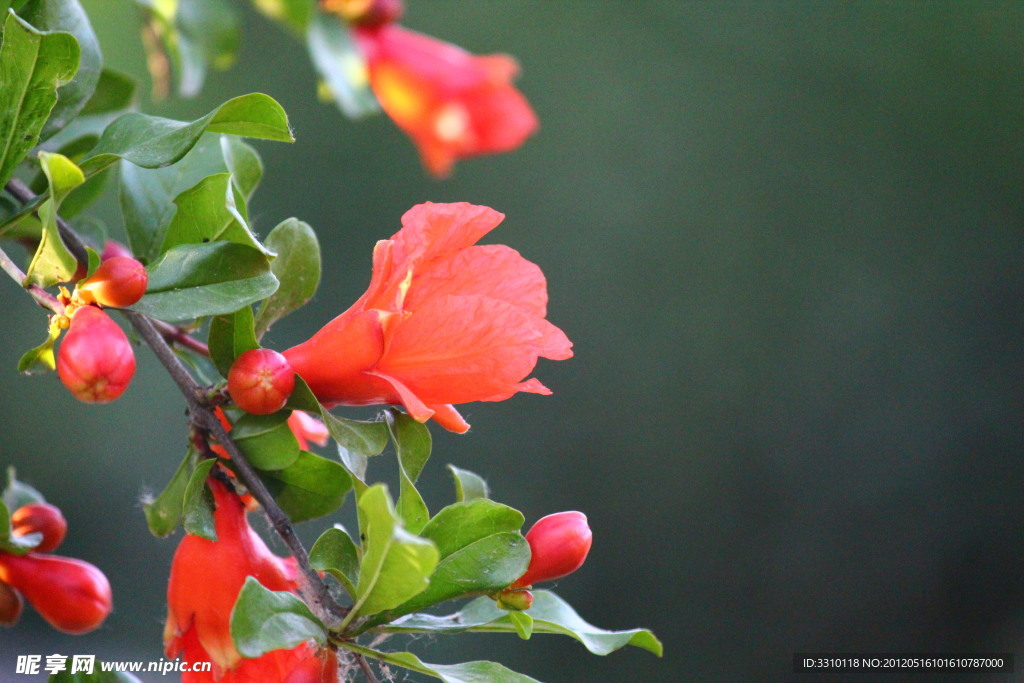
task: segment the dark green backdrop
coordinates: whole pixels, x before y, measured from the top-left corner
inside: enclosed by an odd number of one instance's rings
[[[258,145],[268,168],[252,212],[259,232],[294,214],[312,224],[321,236],[326,272],[315,302],[273,330],[267,343],[282,348],[302,339],[364,291],[374,241],[392,235],[404,210],[421,201],[467,201],[493,206],[509,216],[492,239],[511,245],[546,270],[551,294],[550,318],[576,342],[574,360],[540,365],[536,374],[556,393],[466,407],[474,430],[460,438],[435,430],[435,457],[424,476],[427,500],[436,510],[450,497],[446,461],[486,474],[497,497],[524,510],[528,520],[565,508],[587,512],[596,538],[587,566],[556,589],[600,627],[653,627],[667,646],[663,661],[638,650],[594,658],[573,641],[541,636],[526,644],[511,635],[417,641],[410,646],[430,662],[490,657],[549,682],[790,679],[793,651],[1019,651],[1024,633],[1024,390],[1024,201],[1024,5],[1017,3],[807,3],[410,0],[406,24],[480,52],[509,51],[523,63],[521,86],[538,111],[543,129],[517,153],[462,163],[451,180],[436,183],[422,172],[412,145],[384,117],[355,124],[314,99],[315,83],[304,49],[255,15],[247,15],[245,49],[235,70],[211,77],[200,100],[151,106],[153,113],[193,118],[227,97],[259,89],[279,99],[291,116],[297,143]],[[138,377],[124,398],[107,408],[79,404],[53,378],[21,378],[14,369],[19,354],[43,336],[45,319],[9,281],[0,285],[6,309],[0,353],[0,462],[9,463],[65,510],[71,529],[63,551],[101,565],[113,582],[117,610],[100,631],[78,639],[55,634],[30,615],[21,629],[0,634],[0,678],[7,680],[15,653],[93,653],[109,657],[159,658],[167,565],[176,541],[151,538],[137,502],[141,490],[162,488],[185,447],[183,404],[151,356],[141,350]],[[142,60],[130,2],[89,1],[110,64],[138,73]]]

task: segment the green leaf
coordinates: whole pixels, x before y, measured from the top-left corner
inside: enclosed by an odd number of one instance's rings
[[[508,615],[510,622],[521,639],[528,640],[532,637],[534,620],[530,615],[523,612],[515,611],[509,611]]]
[[[203,84],[208,66],[221,70],[229,68],[235,61],[240,42],[241,18],[234,6],[225,0],[179,0],[175,21],[178,30],[179,76],[179,94],[184,97],[191,97],[199,93]]]
[[[478,475],[468,470],[462,469],[450,464],[447,467],[452,473],[455,485],[456,495],[456,501],[461,502],[481,498],[489,498],[489,489],[484,479]]]
[[[178,467],[167,486],[156,499],[144,503],[143,507],[145,516],[151,533],[158,537],[166,537],[176,529],[181,519],[183,513],[185,496],[189,482],[195,458],[194,452],[190,449]]]
[[[505,505],[486,499],[476,499],[470,501],[449,505],[437,513],[420,533],[434,542],[437,546],[442,558],[491,535],[506,532],[519,532],[525,520],[521,512]],[[523,573],[521,571],[513,580]]]
[[[140,679],[126,672],[102,671],[102,664],[97,660],[94,665],[92,673],[77,672],[73,674],[69,672],[71,660],[69,660],[69,668],[64,671],[51,675],[48,680],[49,683],[141,683]]]
[[[197,464],[192,472],[185,489],[182,517],[182,522],[186,532],[213,541],[217,541],[217,536],[214,518],[214,502],[212,493],[205,482],[211,470],[216,463],[216,459],[208,459]]]
[[[253,326],[253,314],[251,306],[245,306],[232,314],[212,316],[208,337],[208,343],[211,359],[223,377],[227,377],[228,373],[236,358],[242,353],[249,350],[259,348]]]
[[[25,505],[32,503],[41,503],[46,502],[43,494],[33,487],[25,483],[18,480],[16,476],[16,469],[12,466],[8,466],[7,471],[8,482],[0,498],[9,510],[16,510]]]
[[[286,404],[287,408],[295,410],[302,410],[317,415],[321,415],[324,411],[314,395],[305,382],[300,376],[295,375],[295,386]]]
[[[293,141],[285,112],[273,98],[259,92],[231,99],[194,122],[183,122],[135,113],[126,114],[118,118],[105,129],[92,155],[81,165],[87,175],[92,175],[122,158],[145,168],[158,168],[178,162],[197,142],[204,132],[222,133],[247,137],[289,142]]]
[[[290,218],[277,225],[265,238],[266,247],[278,256],[270,265],[280,284],[278,290],[261,305],[256,320],[256,334],[259,339],[268,331],[273,323],[302,306],[312,298],[318,286],[321,273],[321,258],[319,244],[315,234],[309,225],[295,218]]]
[[[451,665],[425,663],[410,652],[382,652],[347,642],[341,642],[341,646],[352,651],[388,664],[401,667],[437,678],[447,683],[541,683],[535,679],[513,671],[498,663],[487,661],[474,661]]]
[[[332,513],[342,505],[346,494],[352,487],[350,476],[342,465],[306,451],[300,451],[298,457],[290,466],[274,471],[261,471],[260,476],[279,505],[294,523],[310,520]]]
[[[346,530],[341,525],[336,525],[332,528],[328,529],[319,537],[310,550],[310,566],[317,571],[325,571],[331,574],[343,585],[350,596],[356,596],[355,586],[359,575],[360,552]]]
[[[405,528],[414,533],[419,533],[429,520],[429,511],[421,495],[414,485],[431,454],[431,438],[428,428],[407,415],[394,410],[389,410],[385,413],[386,423],[395,446],[399,464],[400,486],[400,495],[397,504],[397,510],[403,521]]]
[[[280,22],[301,35],[305,30],[313,13],[313,4],[305,0],[253,0],[253,4],[265,15]]]
[[[579,641],[591,652],[598,655],[605,655],[628,645],[647,650],[660,657],[664,651],[661,642],[648,629],[635,629],[620,631],[608,631],[589,624],[578,615],[569,604],[550,591],[538,590],[533,592],[534,600],[532,607],[524,613],[533,618],[533,633],[561,634],[569,636]],[[482,597],[469,603],[460,612],[444,616],[421,614],[412,614],[378,630],[388,633],[405,633],[428,632],[434,633],[481,632],[517,632],[509,612],[497,608],[493,599]]]
[[[221,173],[231,173],[233,183],[245,198],[250,197],[262,176],[262,164],[256,151],[249,145],[238,138],[206,133],[183,158],[171,166],[157,169],[146,169],[130,164],[122,166],[120,177],[120,201],[127,234],[134,253],[145,259],[155,258],[177,208],[174,200],[209,176]],[[244,203],[235,200],[235,209],[245,217]]]
[[[55,370],[55,361],[53,347],[61,332],[61,328],[52,321],[48,328],[48,337],[42,344],[28,351],[20,358],[17,369],[21,373],[27,375],[39,374]]]
[[[291,411],[284,410],[268,415],[243,414],[234,424],[231,430],[231,436],[253,467],[263,470],[280,470],[290,466],[298,460],[300,451],[298,441],[286,421]]]
[[[358,583],[356,587],[356,602],[346,620],[346,625],[357,615],[374,614],[397,606],[426,589],[438,560],[438,553],[434,543],[404,531],[385,487],[379,484],[368,488],[359,499],[358,505],[364,525],[362,531],[365,539]]]
[[[136,86],[135,81],[127,75],[111,69],[103,68],[99,74],[98,80],[94,92],[81,111],[79,116],[93,116],[115,112],[121,112],[132,107],[135,98]]]
[[[7,16],[4,24],[3,43],[0,47],[0,186],[6,184],[16,167],[37,142],[46,120],[57,101],[57,87],[72,80],[77,70],[79,62],[79,47],[73,36],[62,32],[48,33],[40,32],[11,12]]]
[[[102,57],[98,41],[85,12],[77,0],[34,0],[26,5],[20,16],[27,22],[41,31],[61,31],[71,34],[79,46],[79,67],[72,80],[59,88],[58,99],[42,131],[41,138],[45,139],[62,129],[79,114],[96,89],[102,65]]]
[[[327,634],[323,625],[312,613],[303,601],[290,592],[271,591],[260,584],[255,577],[249,576],[242,587],[230,616],[230,632],[236,648],[243,657],[254,658],[272,650],[290,649],[310,639],[322,644],[326,642]]]
[[[49,184],[50,196],[39,208],[38,213],[42,228],[41,239],[26,274],[25,284],[36,284],[43,287],[70,280],[78,266],[77,260],[68,250],[61,239],[57,221],[57,214],[60,204],[69,193],[85,181],[81,169],[63,155],[40,152],[38,157]]]
[[[252,247],[272,257],[273,253],[263,247],[250,230],[235,201],[235,188],[230,174],[222,173],[206,177],[196,185],[176,197],[174,201],[177,209],[165,232],[161,252],[183,244],[191,244],[220,241],[234,242]]]
[[[331,435],[339,445],[349,451],[364,455],[371,456],[380,454],[388,443],[388,433],[387,428],[383,422],[377,421],[370,422],[346,419],[334,415],[324,409],[321,414],[326,425]]]
[[[380,106],[370,87],[366,63],[347,26],[336,17],[325,13],[316,12],[310,21],[306,38],[309,52],[314,65],[332,98],[344,114],[352,118],[358,118],[379,112]]]
[[[149,283],[146,295],[132,308],[153,317],[164,320],[177,321],[233,312],[271,295],[277,289],[277,281],[270,269],[266,256],[253,248],[230,242],[213,242],[204,244],[182,245],[169,250],[155,263],[149,267]]]
[[[528,567],[531,555],[528,543],[519,532],[524,520],[523,515],[514,509],[486,499],[449,505],[437,514],[420,533],[422,537],[434,542],[441,558],[431,578],[429,587],[406,602],[364,624],[364,629],[450,599],[493,592],[507,587],[522,575]]]

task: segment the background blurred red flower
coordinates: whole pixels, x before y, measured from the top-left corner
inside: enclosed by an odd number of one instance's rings
[[[505,245],[478,245],[474,244],[502,221],[504,215],[490,208],[463,203],[449,204],[424,203],[413,208],[402,217],[403,228],[389,240],[379,242],[374,250],[372,280],[366,293],[347,311],[333,320],[307,341],[283,353],[322,403],[353,405],[401,403],[417,421],[434,418],[445,428],[462,433],[469,427],[450,404],[507,399],[518,391],[551,394],[536,378],[523,381],[541,357],[557,360],[572,357],[571,343],[560,329],[546,320],[547,289],[541,269]]]
[[[537,119],[526,98],[511,84],[518,73],[518,65],[512,57],[505,55],[475,56],[456,46],[393,24],[356,28],[356,34],[368,63],[370,83],[384,110],[414,141],[428,170],[437,177],[449,175],[455,160],[477,155],[506,152],[519,147],[538,127]]]

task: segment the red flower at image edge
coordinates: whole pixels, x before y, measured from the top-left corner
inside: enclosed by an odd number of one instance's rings
[[[449,174],[456,160],[478,155],[506,152],[518,148],[538,127],[537,119],[526,98],[511,84],[518,73],[518,65],[512,57],[505,55],[475,56],[456,46],[392,24],[356,28],[355,33],[368,64],[370,84],[384,110],[412,139],[419,149],[424,164],[433,175],[441,177]]]
[[[372,278],[367,292],[350,308],[325,326],[308,341],[283,352],[294,370],[307,382],[317,398],[326,405],[402,404],[413,418],[422,422],[432,417],[449,431],[464,432],[470,427],[450,404],[505,400],[517,392],[552,393],[536,379],[523,380],[534,368],[539,356],[558,361],[572,356],[571,343],[560,329],[546,320],[547,288],[542,270],[505,245],[475,245],[505,217],[491,208],[462,203],[450,204],[425,203],[412,208],[402,218],[403,228],[389,240],[379,241],[374,250]]]
[[[275,650],[253,659],[243,659],[234,646],[230,633],[230,613],[247,576],[253,576],[266,588],[277,591],[296,591],[294,564],[273,554],[249,525],[240,499],[219,482],[208,479],[216,503],[215,524],[218,541],[212,542],[196,535],[185,535],[173,558],[168,588],[169,611],[164,633],[165,653],[169,659],[179,655],[188,663],[213,662],[213,672],[186,672],[182,674],[182,683],[265,683],[279,681],[290,683],[337,683],[336,654],[330,650],[321,651],[309,642],[288,650]]]

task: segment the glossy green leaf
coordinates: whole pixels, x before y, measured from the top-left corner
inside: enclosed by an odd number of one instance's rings
[[[246,245],[272,256],[272,252],[264,248],[251,232],[235,200],[235,188],[230,173],[219,173],[205,178],[196,185],[177,196],[174,201],[176,210],[166,230],[161,248],[161,253],[178,245],[222,241],[233,242]]]
[[[505,505],[486,499],[477,499],[449,505],[437,513],[420,533],[435,542],[442,557],[446,557],[454,552],[491,535],[506,532],[517,532],[521,529],[525,519],[521,512]]]
[[[303,601],[291,592],[271,591],[260,584],[255,577],[249,576],[243,585],[230,616],[230,632],[236,648],[243,657],[254,658],[272,650],[289,649],[311,639],[321,644],[326,642],[327,633],[323,625],[312,613]]]
[[[122,159],[146,168],[159,168],[177,162],[197,143],[204,132],[221,133],[255,138],[289,142],[293,141],[285,112],[273,98],[258,92],[231,99],[194,122],[183,122],[135,113],[125,114],[117,119],[105,130],[91,156],[81,165],[88,176]]]
[[[245,414],[236,421],[231,430],[231,436],[252,466],[262,470],[281,470],[296,463],[300,452],[298,441],[286,421],[291,411],[284,410],[268,415]]]
[[[474,661],[450,665],[433,664],[424,662],[410,652],[382,652],[350,643],[341,643],[342,647],[387,664],[404,668],[440,679],[445,683],[540,683],[535,679],[515,672],[498,663],[487,661]]]
[[[185,496],[191,475],[195,458],[194,452],[189,450],[167,485],[157,498],[145,502],[143,508],[148,526],[152,534],[158,537],[166,537],[176,529],[181,519],[183,513]]]
[[[185,531],[190,534],[200,536],[211,541],[217,541],[217,536],[214,518],[214,500],[212,494],[205,481],[216,462],[215,458],[199,462],[192,471],[185,489],[182,516],[182,521]]]
[[[533,628],[534,620],[530,615],[524,612],[513,611],[509,611],[508,616],[509,620],[519,637],[524,640],[529,640],[533,633]]]
[[[428,428],[407,415],[396,410],[390,410],[385,413],[386,423],[395,446],[399,465],[400,495],[396,507],[406,529],[413,533],[419,533],[429,520],[429,511],[415,484],[431,453],[431,438]]]
[[[331,574],[343,585],[350,596],[356,596],[355,586],[359,575],[360,554],[359,550],[345,529],[338,524],[322,533],[310,550],[310,566],[317,571],[325,571]]]
[[[309,225],[295,218],[289,218],[277,225],[265,238],[265,246],[278,256],[270,265],[280,284],[278,290],[261,305],[256,320],[256,334],[261,338],[274,322],[302,306],[312,298],[318,286],[321,273],[321,256],[317,237]]]
[[[451,471],[454,480],[457,502],[489,497],[489,489],[484,479],[478,475],[468,470],[462,469],[450,464],[446,467]]]
[[[366,63],[348,27],[335,16],[319,12],[314,14],[308,26],[307,45],[313,63],[328,92],[344,114],[354,119],[376,113],[381,109],[370,87]]]
[[[46,502],[42,493],[33,487],[17,479],[15,467],[9,466],[6,471],[7,475],[7,484],[0,498],[9,510],[16,510],[25,505],[32,503],[39,503]]]
[[[226,0],[179,0],[175,21],[178,33],[179,73],[179,94],[184,97],[192,97],[200,92],[209,66],[221,70],[229,68],[235,61],[241,38],[241,18],[234,5]]]
[[[305,0],[252,0],[253,4],[268,17],[280,22],[299,34],[303,34],[314,10],[314,4]]]
[[[569,604],[550,591],[535,590],[533,606],[525,612],[533,619],[533,632],[566,635],[578,640],[591,652],[598,655],[605,655],[628,645],[647,650],[660,657],[664,651],[661,642],[648,629],[635,629],[620,631],[608,631],[592,625],[581,618]],[[508,612],[497,607],[493,599],[482,597],[467,604],[460,612],[444,616],[421,614],[412,614],[402,618],[387,626],[378,629],[383,632],[410,633],[418,632],[453,633],[465,631],[482,632],[517,632]]]
[[[300,376],[295,375],[295,386],[286,404],[287,409],[302,410],[317,415],[327,411],[323,410],[316,398],[305,382]]]
[[[59,326],[52,323],[48,326],[48,338],[40,345],[26,352],[19,360],[17,369],[21,373],[27,375],[40,374],[53,371],[55,367],[54,345],[62,330]]]
[[[364,455],[371,456],[380,454],[386,446],[388,441],[388,433],[387,428],[383,422],[372,422],[352,420],[336,416],[323,409],[322,416],[331,435],[339,445],[350,451]]]
[[[340,461],[353,478],[353,484],[356,490],[357,495],[362,493],[367,488],[366,479],[366,475],[368,464],[368,458],[366,455],[347,449],[340,444],[336,444]]]
[[[232,180],[245,198],[249,198],[262,177],[262,163],[254,149],[239,138],[206,133],[181,160],[169,167],[148,169],[126,163],[120,170],[120,203],[130,244],[134,253],[146,259],[155,258],[164,239],[164,235],[177,209],[174,199],[210,176],[221,173],[231,173]],[[244,215],[242,203],[235,201],[236,209]]]
[[[356,602],[346,621],[350,622],[357,615],[371,615],[397,606],[426,589],[438,560],[438,551],[432,542],[409,533],[402,528],[386,488],[378,484],[367,489],[359,499],[358,505],[364,525],[360,532],[365,536],[364,549],[356,591]]]
[[[26,283],[47,287],[57,283],[69,281],[77,269],[77,261],[64,244],[60,236],[57,220],[57,214],[60,204],[69,193],[84,182],[84,177],[79,167],[62,155],[39,152],[40,163],[49,185],[50,196],[39,208],[38,213],[42,228],[41,239],[26,273]]]
[[[334,512],[342,505],[346,494],[353,486],[349,474],[341,464],[306,451],[300,451],[296,460],[285,468],[272,471],[261,471],[260,476],[279,505],[294,523],[315,519]]]
[[[246,351],[260,347],[255,335],[253,314],[251,306],[245,306],[239,310],[231,314],[215,316],[211,318],[210,328],[208,334],[208,345],[211,359],[222,376],[226,378],[231,367],[238,356]]]
[[[266,256],[253,248],[230,242],[215,242],[205,244],[183,245],[171,249],[149,268],[149,285],[146,294],[133,308],[152,317],[164,320],[177,321],[233,312],[271,295],[277,289],[277,281],[270,269]]]
[[[63,128],[79,114],[96,89],[102,66],[102,57],[98,41],[85,12],[77,0],[33,0],[19,13],[22,18],[40,31],[61,31],[72,35],[76,40],[79,50],[79,67],[72,80],[59,88],[57,102],[43,128],[40,138],[45,139]]]
[[[79,47],[73,36],[62,32],[48,33],[40,32],[11,12],[7,16],[4,24],[3,43],[0,47],[0,186],[6,184],[15,168],[38,141],[45,122],[57,101],[57,88],[71,80],[79,67]]]

